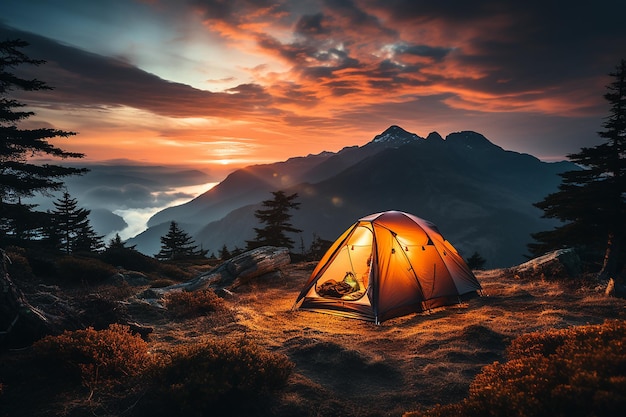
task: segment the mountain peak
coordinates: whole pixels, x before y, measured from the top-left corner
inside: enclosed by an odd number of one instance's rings
[[[479,133],[472,131],[462,131],[449,134],[446,138],[446,142],[453,145],[463,146],[469,149],[483,149],[494,148],[503,149],[489,141],[486,137]]]
[[[397,125],[393,125],[388,128],[382,133],[375,136],[373,140],[369,143],[383,144],[394,147],[396,147],[419,140],[423,140],[424,139],[413,133],[408,132]]]
[[[444,140],[442,136],[437,132],[432,132],[427,136],[426,140],[433,141],[442,141]]]

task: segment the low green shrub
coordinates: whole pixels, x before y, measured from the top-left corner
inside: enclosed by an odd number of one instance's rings
[[[168,294],[165,299],[165,305],[169,312],[176,317],[181,318],[186,318],[195,317],[209,313],[216,312],[221,312],[228,309],[223,299],[220,298],[211,290],[190,291],[175,292]]]
[[[438,407],[425,412],[406,413],[405,417],[449,417],[500,416],[504,417],[559,416],[576,417],[621,416],[626,408],[626,323],[622,321],[608,321],[603,324],[581,326],[524,335],[514,340],[507,350],[508,361],[504,363],[496,362],[483,368],[471,384],[469,397],[460,403]]]
[[[273,393],[285,385],[293,369],[293,363],[284,355],[268,351],[263,348],[244,340],[231,341],[221,340],[214,340],[203,343],[179,347],[154,368],[149,377],[151,387],[142,404],[142,415],[159,416],[180,415],[193,416],[216,415],[238,415],[260,409],[265,406]]]
[[[99,389],[107,389],[122,383],[131,377],[138,375],[150,365],[151,361],[147,343],[138,335],[132,334],[128,326],[117,324],[111,324],[107,329],[98,331],[91,328],[74,331],[67,331],[57,336],[48,336],[38,341],[33,345],[33,349],[42,367],[52,374],[75,383],[79,383],[92,391]]]

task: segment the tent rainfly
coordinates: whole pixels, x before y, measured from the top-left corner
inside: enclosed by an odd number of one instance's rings
[[[474,295],[481,290],[480,284],[454,247],[444,239],[434,224],[410,214],[398,211],[388,211],[370,215],[360,219],[342,234],[333,244],[319,262],[297,298],[294,308],[328,313],[380,323],[391,318],[436,307],[460,302],[462,296]]]

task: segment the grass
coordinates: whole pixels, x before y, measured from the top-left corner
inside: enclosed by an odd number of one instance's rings
[[[234,296],[216,301],[211,294],[202,294],[197,304],[181,302],[192,313],[183,315],[155,313],[148,306],[129,303],[128,310],[137,322],[155,328],[146,345],[152,355],[167,354],[185,346],[202,345],[217,340],[227,343],[239,343],[242,339],[265,351],[285,356],[294,366],[286,385],[272,394],[270,402],[252,414],[263,416],[400,416],[407,412],[425,411],[439,404],[457,404],[469,396],[472,383],[488,365],[507,362],[507,347],[520,336],[534,332],[557,331],[575,326],[598,325],[607,319],[626,320],[626,300],[605,297],[592,286],[579,288],[554,281],[527,281],[508,276],[504,270],[478,272],[485,295],[462,304],[392,319],[380,325],[318,313],[290,310],[315,263],[289,265],[278,278],[259,281],[238,289]],[[85,392],[65,390],[63,395],[31,397],[28,378],[19,375],[20,353],[5,352],[0,359],[0,411],[0,417],[18,415],[15,407],[6,409],[7,404],[28,403],[32,415],[47,416],[58,415],[61,408],[69,415],[108,415],[116,415],[111,410],[124,411],[128,416],[139,415],[139,405],[148,398],[130,388],[126,398],[114,397],[115,403],[88,404],[77,400],[86,398]],[[220,305],[216,311],[209,311],[215,305]]]

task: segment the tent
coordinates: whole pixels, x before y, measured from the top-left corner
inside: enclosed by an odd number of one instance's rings
[[[328,313],[372,321],[378,323],[391,318],[436,307],[460,302],[462,296],[475,295],[482,289],[478,281],[454,247],[444,239],[434,224],[410,214],[398,211],[388,211],[370,215],[360,219],[343,233],[332,245],[319,262],[297,298],[294,308]]]

